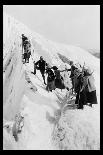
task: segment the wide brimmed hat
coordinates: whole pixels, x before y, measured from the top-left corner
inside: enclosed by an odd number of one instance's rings
[[[56,70],[59,69],[55,66],[51,67],[54,69],[52,70]]]

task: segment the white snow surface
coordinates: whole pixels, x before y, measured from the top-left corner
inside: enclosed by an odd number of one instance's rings
[[[24,126],[21,133],[19,135],[19,141],[17,142],[15,141],[11,131],[11,129],[9,133],[6,128],[3,128],[3,150],[46,150],[67,149],[71,150],[80,149],[86,149],[83,145],[80,148],[81,141],[77,140],[78,146],[74,145],[75,141],[75,137],[73,137],[75,131],[78,131],[78,124],[82,123],[81,128],[85,131],[83,136],[87,135],[88,139],[91,139],[92,142],[89,141],[89,146],[87,149],[95,149],[93,150],[99,149],[100,133],[100,60],[96,58],[86,51],[80,48],[69,45],[65,45],[53,42],[36,33],[31,31],[24,25],[9,15],[3,12],[3,125],[8,124],[12,128],[15,116],[19,111],[24,117]],[[48,93],[45,88],[42,77],[38,70],[36,75],[32,74],[33,70],[33,60],[37,61],[41,55],[42,55],[47,62],[51,65],[56,65],[59,67],[65,65],[59,58],[57,53],[61,53],[71,60],[76,61],[83,65],[84,62],[94,70],[94,75],[97,92],[98,104],[94,105],[92,109],[87,106],[85,106],[83,111],[79,110],[71,110],[67,108],[64,114],[61,113],[66,100],[64,100],[67,92],[66,90],[62,90],[57,89],[54,91]],[[30,39],[32,46],[32,56],[28,64],[22,64],[22,59],[21,34],[24,33]],[[56,141],[52,138],[57,134],[57,125],[61,125],[68,132],[67,137],[71,141],[67,140],[59,145],[59,140]],[[73,132],[69,135],[70,126],[66,127],[71,121]],[[79,131],[77,136],[81,136]],[[67,121],[66,125],[64,119]],[[86,127],[88,132],[86,134]],[[85,124],[87,121],[87,126]],[[77,117],[78,121],[76,122]],[[90,125],[91,131],[89,128]],[[83,142],[85,143],[85,139]],[[66,146],[71,145],[68,147]]]

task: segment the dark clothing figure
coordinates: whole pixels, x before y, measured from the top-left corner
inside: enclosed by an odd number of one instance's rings
[[[47,90],[50,91],[55,90],[55,76],[53,72],[50,68],[47,68],[46,71],[47,75],[48,73],[47,80]]]
[[[94,78],[90,70],[87,70],[85,73],[84,82],[83,89],[85,89],[87,101],[88,104],[89,102],[91,107],[92,105],[93,104],[97,104],[96,88],[94,84]]]
[[[48,81],[50,82],[54,80],[55,78],[55,76],[53,72],[49,67],[48,69],[47,67],[46,72],[48,75]]]
[[[82,85],[83,85],[83,81],[82,77],[83,79],[82,74],[80,74],[78,78],[78,82],[76,92],[77,93],[76,98],[75,104],[79,105],[78,106],[78,109],[83,109],[83,105],[85,104],[86,100],[85,92],[84,89],[81,93]]]
[[[26,63],[28,58],[27,49],[27,43],[28,39],[23,33],[22,35],[22,52],[24,56],[25,63]],[[24,51],[23,53],[23,49],[24,47]]]
[[[77,67],[75,67],[72,61],[70,62],[71,68],[66,70],[71,71],[70,77],[72,82],[72,92],[73,94],[74,84],[74,72],[76,68],[77,70]]]
[[[25,64],[27,61],[29,64],[29,60],[31,53],[31,49],[30,51],[31,46],[30,42],[27,37],[23,34],[22,35],[22,55],[24,53]],[[24,47],[24,52],[23,50]]]
[[[54,71],[55,75],[55,84],[57,88],[64,89],[63,84],[63,78],[60,74],[60,70],[56,70]]]
[[[25,52],[26,49],[26,40],[28,40],[28,39],[23,33],[22,36],[22,53],[23,51],[23,47]]]
[[[27,53],[27,61],[29,64],[29,59],[31,54],[29,50]]]
[[[27,61],[27,53],[24,53],[24,58],[26,64]]]
[[[36,68],[35,61],[33,62],[34,66],[34,76],[36,73]]]
[[[89,92],[86,93],[87,97],[87,102],[91,104],[90,105],[94,104],[98,104],[97,103],[96,90],[95,91]]]
[[[71,79],[74,75],[74,70],[77,69],[73,64],[70,69],[67,70],[70,71],[71,71],[70,77]]]
[[[45,71],[46,66],[46,62],[44,60],[40,60],[35,63],[35,64],[40,71],[43,72]]]
[[[79,90],[78,88],[76,99],[75,104],[78,104],[78,108],[81,109],[83,109],[83,105],[87,105],[89,102],[89,104],[92,108],[92,104],[97,104],[96,89],[94,83],[94,79],[91,73],[90,72],[89,74],[87,70],[85,73],[84,71],[84,76],[79,79],[80,80],[78,84]]]
[[[56,88],[58,88],[62,90],[63,89],[65,89],[65,87],[64,83],[63,78],[60,74],[60,72],[62,72],[66,70],[61,70],[63,71],[59,70],[56,66],[51,67],[53,68],[55,76],[55,84]]]
[[[45,81],[45,76],[44,75],[47,64],[46,61],[45,62],[41,56],[40,59],[40,60],[35,63],[36,67],[36,69],[40,70],[42,76],[44,81],[44,84],[46,84]]]

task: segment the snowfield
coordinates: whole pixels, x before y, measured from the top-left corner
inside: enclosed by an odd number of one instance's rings
[[[6,150],[100,150],[100,59],[95,58],[95,57],[86,51],[78,47],[56,43],[51,41],[36,33],[31,31],[24,25],[12,17],[5,13],[3,13],[3,149]],[[58,53],[59,53],[65,56],[70,60],[77,61],[82,65],[85,63],[90,66],[93,71],[97,93],[98,105],[93,105],[93,109],[85,105],[84,110],[77,110],[74,105],[72,99],[71,105],[67,104],[69,99],[67,90],[62,90],[56,89],[55,91],[47,93],[46,87],[43,83],[42,77],[38,69],[36,75],[32,74],[33,70],[33,60],[37,61],[41,55],[42,55],[47,62],[51,65],[56,65],[61,69],[65,68],[65,65],[69,66],[60,59]],[[30,62],[26,64],[22,64],[22,59],[21,34],[24,33],[30,40],[32,45],[31,50],[32,55],[30,58]],[[15,115],[19,113],[24,117],[24,125],[22,129],[21,133],[18,134],[18,141],[15,141],[12,131],[15,121]],[[66,84],[68,84],[71,88],[71,83],[68,77],[68,73],[65,73]]]

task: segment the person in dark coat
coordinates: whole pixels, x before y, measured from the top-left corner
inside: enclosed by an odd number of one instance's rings
[[[74,64],[73,61],[70,61],[70,64],[71,68],[66,70],[71,71],[70,77],[72,82],[72,92],[73,94],[74,84],[74,73],[75,69],[77,69],[77,66],[76,68]]]
[[[89,107],[90,105],[92,108],[92,104],[97,104],[97,103],[96,88],[94,83],[94,81],[95,83],[94,78],[92,74],[93,72],[92,73],[90,68],[89,68],[85,70],[84,73],[83,87],[82,90],[84,89],[86,94],[86,103],[89,103]]]
[[[77,78],[78,81],[76,89],[76,95],[77,93],[75,103],[76,104],[78,105],[78,109],[83,109],[83,105],[87,104],[86,103],[86,95],[84,89],[82,91],[83,83],[83,76],[81,73]]]
[[[78,109],[83,109],[83,105],[87,105],[89,102],[89,106],[93,107],[92,106],[92,104],[97,104],[96,89],[95,85],[94,84],[94,79],[92,73],[90,69],[86,69],[85,71],[84,69],[84,75],[81,77],[79,77],[79,81],[80,80],[78,84],[79,87],[77,88],[79,88],[77,94],[75,104],[78,104]]]
[[[37,69],[39,69],[43,78],[44,84],[46,85],[45,79],[45,75],[44,75],[47,64],[46,61],[44,61],[42,56],[40,56],[40,60],[35,63]]]
[[[55,90],[55,76],[50,66],[48,64],[46,71],[47,75],[48,73],[47,80],[47,90],[50,91]]]
[[[36,68],[35,61],[33,61],[34,67],[34,76],[36,73]]]
[[[22,53],[24,56],[25,64],[27,60],[27,55],[28,57],[27,52],[27,43],[28,39],[23,33],[22,36]],[[23,49],[24,47],[24,51],[23,53]]]
[[[26,47],[25,44],[28,39],[23,33],[22,36],[22,52],[24,47],[24,51]]]
[[[55,66],[51,67],[53,68],[55,77],[55,84],[56,88],[62,89],[61,90],[66,88],[64,84],[64,82],[63,78],[60,74],[60,72],[63,72],[67,70],[60,70]]]

